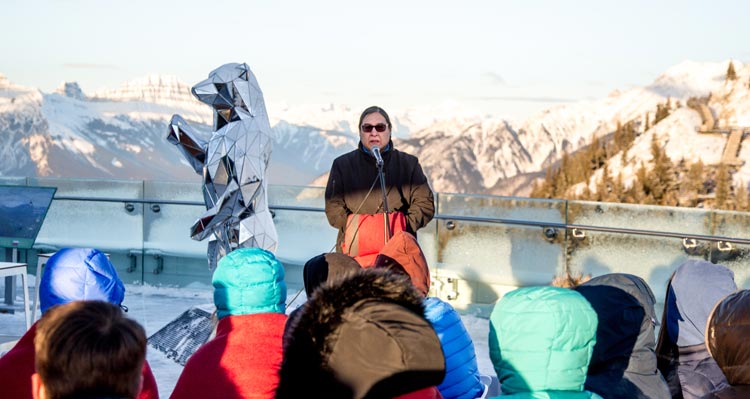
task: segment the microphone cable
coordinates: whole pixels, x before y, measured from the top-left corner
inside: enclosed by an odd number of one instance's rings
[[[373,190],[379,179],[379,176],[376,176],[364,199],[361,202],[357,208],[352,214],[358,214],[359,211],[369,197]],[[351,249],[350,247],[356,237],[360,226],[358,225],[352,237],[352,240],[347,248]],[[355,218],[351,218],[347,223],[344,229],[344,237],[346,233],[350,225]],[[336,243],[329,251],[330,253],[334,252],[336,247]],[[345,254],[350,256],[348,252]]]

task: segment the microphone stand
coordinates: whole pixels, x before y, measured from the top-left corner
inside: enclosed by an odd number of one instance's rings
[[[380,183],[382,195],[383,195],[384,217],[385,233],[385,242],[387,243],[392,236],[391,228],[389,221],[389,209],[387,196],[386,189],[385,179],[383,167],[383,162],[376,161]]]

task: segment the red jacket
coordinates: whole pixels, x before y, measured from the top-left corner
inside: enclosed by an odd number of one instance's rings
[[[221,398],[225,399],[240,398],[274,398],[279,379],[279,371],[282,359],[282,337],[287,316],[279,313],[262,313],[237,316],[226,316],[218,322],[216,337],[202,346],[191,356],[177,382],[171,397],[173,399]]]
[[[0,389],[4,398],[23,399],[32,399],[31,375],[35,372],[35,360],[34,339],[36,331],[36,322],[8,353],[0,358]],[[137,399],[159,399],[157,384],[147,360],[144,364],[142,373],[143,383],[142,389]]]
[[[416,391],[406,394],[395,397],[394,399],[443,399],[443,397],[439,391],[436,387],[429,387]]]

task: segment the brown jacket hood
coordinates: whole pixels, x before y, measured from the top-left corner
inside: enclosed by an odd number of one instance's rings
[[[706,329],[706,345],[709,352],[721,369],[730,385],[750,385],[750,345],[746,342],[750,334],[750,290],[741,290],[727,296],[716,305],[709,316]]]
[[[386,267],[398,270],[400,265],[401,271],[406,273],[410,277],[412,284],[423,296],[427,296],[430,288],[430,274],[428,265],[425,257],[415,237],[411,234],[404,231],[400,231],[395,234],[382,249],[375,261],[374,267]]]

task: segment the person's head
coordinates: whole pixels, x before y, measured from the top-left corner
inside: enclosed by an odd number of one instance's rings
[[[747,344],[747,338],[750,331],[750,290],[741,290],[728,295],[715,306],[708,319],[706,334],[706,347],[713,358],[721,369],[730,385],[750,385],[750,351]]]
[[[308,298],[312,295],[315,290],[324,283],[336,281],[362,269],[355,259],[347,255],[340,253],[327,253],[313,257],[305,263],[303,271],[303,279],[305,291]]]
[[[589,274],[585,275],[581,272],[575,272],[573,273],[566,271],[562,273],[555,276],[550,284],[551,286],[563,288],[574,288],[590,280],[592,276]]]
[[[671,341],[681,347],[690,346],[704,343],[706,322],[709,314],[718,301],[727,295],[737,290],[733,271],[725,266],[701,260],[691,260],[684,262],[677,267],[668,285],[664,314],[665,318],[662,322],[662,329],[665,327]]]
[[[145,358],[147,340],[144,329],[135,321],[127,318],[119,307],[103,301],[77,301],[53,307],[44,313],[38,324],[35,339],[35,362],[36,372],[32,377],[32,391],[35,399],[51,399],[101,397],[134,398],[139,394],[142,383],[142,370]]]
[[[292,325],[288,344],[285,348],[276,397],[282,399],[309,396],[311,387],[318,396],[334,399],[365,398],[390,398],[438,385],[445,378],[445,362],[440,342],[430,323],[425,318],[422,298],[405,276],[381,269],[370,268],[350,275],[331,284],[323,284],[300,309],[299,316]]]
[[[263,313],[284,313],[287,290],[284,267],[275,257],[272,253],[263,249],[262,248],[241,248],[231,252],[220,260],[212,278],[214,290],[214,301],[219,319],[229,316]]]
[[[377,106],[371,106],[363,111],[360,117],[358,127],[360,135],[360,139],[363,146],[370,150],[374,147],[378,147],[382,149],[390,143],[392,125],[388,115],[383,109]]]
[[[114,266],[104,253],[96,249],[90,248],[63,248],[50,257],[46,264],[39,286],[39,300],[42,313],[54,306],[80,300],[99,300],[118,305],[122,303],[125,293],[125,288],[116,271]]]
[[[390,269],[394,272],[400,273],[408,275],[413,285],[423,296],[427,296],[430,289],[430,274],[428,264],[423,252],[420,247],[416,238],[411,234],[405,231],[400,231],[395,233],[385,246],[381,250],[374,262],[373,267]]]
[[[573,288],[586,298],[597,314],[598,322],[596,342],[589,369],[586,384],[587,389],[600,394],[609,392],[616,393],[612,397],[618,398],[633,397],[664,397],[666,388],[657,369],[654,329],[656,321],[655,304],[655,297],[645,280],[635,275],[623,273],[609,273],[594,278]],[[615,374],[624,376],[621,378],[611,378]],[[639,391],[644,394],[638,396]]]
[[[545,286],[519,288],[504,295],[497,303],[491,313],[489,340],[490,357],[502,387],[503,394],[551,390],[568,391],[583,391],[588,368],[596,341],[597,315],[591,305],[580,293],[569,289]]]

